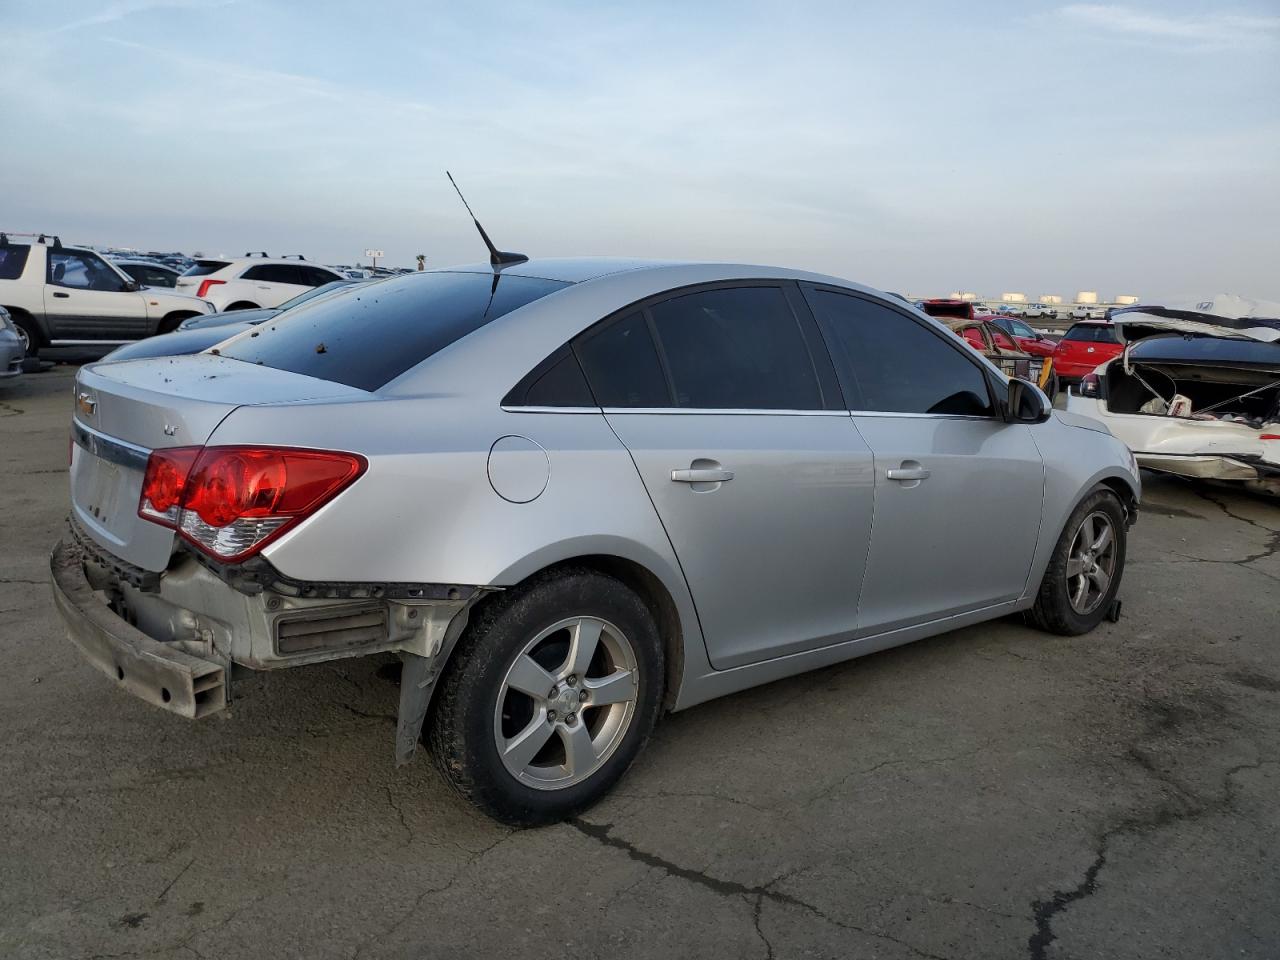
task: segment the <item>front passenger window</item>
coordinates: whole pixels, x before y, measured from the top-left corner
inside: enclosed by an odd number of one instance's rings
[[[967,350],[947,334],[938,334],[919,321],[875,301],[822,289],[808,289],[806,293],[851,391],[848,404],[852,410],[943,415],[995,416],[983,369],[965,355]]]

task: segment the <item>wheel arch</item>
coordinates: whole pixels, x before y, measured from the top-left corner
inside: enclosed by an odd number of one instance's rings
[[[162,334],[173,332],[181,322],[192,317],[201,315],[196,311],[179,309],[168,312],[164,315],[157,327],[157,332]]]
[[[552,575],[559,570],[594,570],[618,580],[636,593],[649,610],[658,627],[664,650],[665,671],[663,705],[669,711],[675,704],[684,674],[686,659],[686,648],[691,631],[696,641],[701,631],[686,629],[687,614],[682,616],[681,607],[668,584],[644,561],[615,552],[594,550],[589,552],[560,551],[564,554],[556,559],[548,559],[540,553],[541,562],[533,557],[517,565],[500,579],[506,589],[519,586],[534,579]],[[683,587],[682,575],[679,584]]]
[[[251,301],[243,300],[237,300],[223,309],[223,312],[228,312],[236,310],[252,310],[263,309],[260,305]]]

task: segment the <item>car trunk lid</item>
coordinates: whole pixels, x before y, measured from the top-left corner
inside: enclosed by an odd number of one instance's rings
[[[227,415],[240,406],[367,397],[364,392],[348,386],[206,354],[91,365],[80,370],[75,383],[71,475],[73,516],[94,541],[117,557],[144,570],[161,571],[167,567],[174,544],[174,531],[138,517],[137,512],[147,460],[152,449],[204,445]]]

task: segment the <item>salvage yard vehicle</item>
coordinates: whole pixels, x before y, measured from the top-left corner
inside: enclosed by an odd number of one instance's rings
[[[0,306],[0,380],[16,378],[22,373],[25,353],[24,341],[6,309]]]
[[[121,346],[101,359],[105,362],[194,354],[210,349],[218,344],[302,304],[352,287],[356,282],[343,280],[331,282],[303,293],[277,308],[268,309],[230,311],[184,321],[176,331]]]
[[[1034,356],[1043,357],[1052,357],[1057,347],[1056,341],[1032,328],[1024,322],[1014,317],[1002,315],[991,316],[990,321],[1014,339],[1021,350]]]
[[[21,235],[0,233],[0,304],[7,309],[22,338],[26,355],[35,356],[45,347],[107,347],[174,330],[186,318],[214,312],[212,305],[196,297],[144,287],[92,250],[63,246],[59,238],[40,235],[32,242],[15,242],[12,238]]]
[[[143,286],[174,289],[182,271],[158,262],[145,260],[117,258],[112,258],[112,263],[122,271]]]
[[[276,307],[311,288],[339,280],[350,279],[329,268],[306,262],[300,254],[272,259],[263,252],[236,259],[200,258],[178,278],[176,289],[210,301],[218,311],[252,310]]]
[[[1029,380],[1045,391],[1049,397],[1055,396],[1057,391],[1057,379],[1053,372],[1052,360],[1029,354],[990,317],[981,317],[975,320],[949,319],[942,322],[954,333],[989,360],[1008,377],[1016,377]]]
[[[1073,324],[1058,342],[1053,355],[1053,363],[1061,382],[1065,384],[1074,383],[1094,371],[1097,367],[1120,354],[1124,348],[1114,324],[1103,322],[1082,322]]]
[[[402,659],[396,760],[411,760],[425,729],[436,766],[452,788],[492,816],[519,825],[569,817],[606,793],[640,753],[660,713],[1020,610],[1046,631],[1077,636],[1114,615],[1141,483],[1129,450],[1094,421],[1054,410],[1034,384],[1007,377],[936,322],[869,287],[801,271],[742,265],[529,259],[490,247],[491,263],[411,274],[311,302],[200,355],[84,366],[74,388],[70,531],[50,557],[54,600],[71,639],[114,684],[156,706],[195,719],[227,708],[241,674],[391,652]]]
[[[1068,398],[1068,410],[1098,419],[1132,449],[1141,467],[1183,476],[1237,481],[1258,492],[1280,495],[1280,305],[1273,305],[1269,315],[1223,316],[1204,311],[1141,306],[1114,311],[1113,321],[1127,343],[1122,355],[1082,381]]]

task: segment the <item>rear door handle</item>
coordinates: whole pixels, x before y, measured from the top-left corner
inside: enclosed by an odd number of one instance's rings
[[[70,294],[63,292],[54,292],[52,297],[59,298],[69,298]]]
[[[930,478],[931,472],[927,469],[919,466],[905,467],[887,469],[886,474],[887,478],[896,481],[918,481]]]
[[[734,472],[720,468],[690,468],[688,469],[676,469],[671,471],[671,478],[673,482],[692,483],[700,483],[704,482],[711,483],[728,481],[734,478]]]

